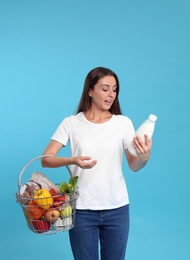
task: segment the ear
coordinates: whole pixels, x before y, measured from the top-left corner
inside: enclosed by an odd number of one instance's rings
[[[90,89],[88,93],[89,96],[92,97],[92,89]]]

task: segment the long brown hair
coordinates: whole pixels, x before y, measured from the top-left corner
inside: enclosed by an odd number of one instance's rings
[[[84,83],[84,87],[83,90],[81,97],[77,111],[77,113],[82,112],[87,112],[91,105],[91,99],[89,95],[89,90],[94,88],[95,84],[96,85],[100,78],[102,78],[106,76],[112,76],[115,78],[117,87],[116,90],[116,97],[114,101],[114,102],[109,110],[112,114],[118,115],[122,114],[118,98],[119,92],[119,81],[117,75],[111,70],[107,68],[103,67],[99,67],[92,69],[87,75]]]

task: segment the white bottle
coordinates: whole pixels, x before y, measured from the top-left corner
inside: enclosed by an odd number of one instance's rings
[[[156,123],[157,117],[155,116],[156,115],[150,114],[147,120],[144,121],[137,130],[135,136],[138,135],[144,142],[145,140],[144,135],[147,134],[149,139],[150,138],[151,138],[153,134],[155,126],[155,121]],[[132,144],[130,144],[128,149],[131,154],[135,156],[138,156],[136,151],[133,145],[133,142],[130,143]]]

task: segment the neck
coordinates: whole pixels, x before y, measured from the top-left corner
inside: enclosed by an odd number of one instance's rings
[[[98,123],[103,123],[109,120],[112,116],[112,115],[108,110],[102,111],[97,111],[90,109],[88,111],[84,113],[85,116],[87,120],[91,121],[89,122]]]

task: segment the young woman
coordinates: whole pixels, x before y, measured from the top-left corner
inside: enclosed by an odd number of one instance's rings
[[[80,193],[80,197],[77,201],[76,224],[74,228],[69,231],[71,246],[75,260],[95,260],[99,259],[99,244],[101,260],[124,260],[126,250],[129,228],[129,203],[128,194],[122,170],[122,165],[123,153],[125,153],[129,166],[132,171],[137,171],[144,167],[149,159],[152,142],[146,134],[144,143],[138,136],[134,137],[135,133],[133,125],[131,121],[128,117],[122,115],[118,98],[119,90],[119,81],[117,75],[108,68],[98,67],[89,72],[86,78],[83,91],[78,108],[77,114],[66,118],[63,120],[53,135],[49,144],[45,150],[44,154],[52,154],[52,157],[47,157],[42,159],[42,165],[45,167],[59,167],[69,165],[73,176],[78,176],[78,185]],[[60,149],[66,145],[70,141],[71,153],[71,158],[62,157],[57,155]],[[128,152],[128,146],[132,140],[138,154],[138,158],[132,155]]]

